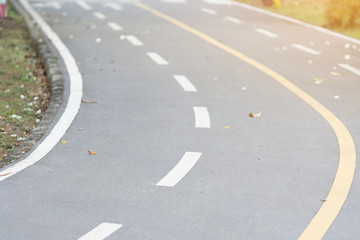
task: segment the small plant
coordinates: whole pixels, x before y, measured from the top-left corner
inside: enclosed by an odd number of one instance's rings
[[[360,10],[359,12],[360,2],[359,0],[330,0],[326,8],[325,15],[327,21],[326,26],[326,27],[333,28],[340,28],[345,29],[345,28],[354,26],[357,18],[357,17],[359,17]]]

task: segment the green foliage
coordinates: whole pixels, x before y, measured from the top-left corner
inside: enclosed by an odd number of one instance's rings
[[[335,28],[342,28],[342,29],[356,25],[355,24],[356,18],[359,17],[360,12],[359,9],[360,5],[360,1],[358,0],[330,0],[327,6],[325,14],[326,20],[327,20],[326,27]]]

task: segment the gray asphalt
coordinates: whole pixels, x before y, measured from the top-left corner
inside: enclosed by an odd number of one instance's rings
[[[88,12],[72,1],[59,1],[61,10],[48,6],[39,7],[40,0],[30,2],[60,37],[76,59],[83,78],[84,99],[98,102],[94,104],[83,103],[77,116],[64,137],[66,144],[59,143],[46,157],[18,174],[0,183],[0,239],[77,239],[104,222],[124,225],[105,239],[297,239],[320,208],[330,189],[337,169],[339,154],[337,138],[328,123],[308,105],[271,78],[253,67],[189,33],[133,5],[131,1],[112,1],[123,8],[119,11],[104,6],[104,1],[86,1],[93,9]],[[215,5],[201,1],[190,0],[185,3],[173,3],[149,0],[146,4],[208,35],[258,61],[282,75],[315,98],[344,122],[358,147],[360,140],[359,76],[338,66],[340,62],[360,69],[360,46],[343,39],[283,20],[237,6]],[[359,177],[357,171],[348,199],[324,239],[358,239],[360,235],[360,211],[358,205],[360,194]],[[155,186],[180,160],[185,152],[201,152],[202,156],[186,176],[174,187]],[[208,107],[212,128],[195,128],[193,106]],[[194,85],[199,92],[185,92],[175,80],[172,75],[185,75]],[[146,52],[157,52],[171,64],[163,66],[158,65],[147,56]],[[135,46],[119,36],[133,35],[143,42],[144,46]],[[299,44],[322,53],[313,55],[295,48],[291,44]],[[259,28],[278,34],[278,38],[272,38],[256,31]],[[107,26],[107,22],[115,22],[123,27],[122,31],[115,31]],[[243,25],[223,20],[228,16],[243,20]],[[102,21],[93,15],[94,10],[102,13],[108,17]],[[217,16],[202,12],[202,7],[216,10]],[[261,117],[250,118],[248,114],[261,112]],[[314,78],[325,79],[321,84],[315,84]],[[90,156],[88,150],[95,151],[98,155]],[[345,59],[344,55],[351,55],[350,61]],[[332,75],[336,71],[340,76]]]

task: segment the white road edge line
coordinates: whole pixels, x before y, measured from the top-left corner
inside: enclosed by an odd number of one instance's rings
[[[115,31],[120,31],[124,29],[121,27],[121,26],[114,22],[108,22],[107,25],[112,29]]]
[[[83,237],[78,238],[78,240],[102,240],[106,238],[122,227],[124,225],[119,224],[109,223],[102,223],[100,224],[89,232],[82,236]]]
[[[278,35],[269,31],[259,28],[254,29],[257,31],[257,32],[272,38],[278,38]]]
[[[244,22],[243,21],[233,17],[228,16],[223,19],[226,21],[227,21],[237,24],[244,24]]]
[[[295,48],[311,54],[314,55],[319,55],[322,53],[318,51],[312,49],[299,44],[292,44],[292,48],[293,47]]]
[[[340,63],[342,64],[337,64],[344,69],[345,69],[355,74],[360,76],[360,70],[347,64],[346,64]]]
[[[217,12],[214,10],[206,8],[201,8],[201,12],[202,11],[209,14],[213,15],[217,15]]]
[[[195,127],[198,128],[210,128],[210,118],[208,110],[206,107],[193,107],[194,112],[195,116]]]
[[[85,2],[81,0],[79,0],[75,2],[77,3],[77,4],[85,10],[90,11],[88,10],[92,10],[92,7],[88,4]]]
[[[174,187],[194,166],[199,159],[201,157],[202,153],[196,152],[186,152],[182,158],[176,166],[160,181],[156,184],[157,186],[170,187]]]
[[[95,12],[93,13],[95,17],[101,20],[106,19],[106,16],[103,14],[99,12]]]
[[[144,43],[139,40],[139,39],[132,35],[126,35],[125,37],[129,42],[135,46],[142,46],[143,44]]]
[[[0,172],[0,182],[12,176],[37,162],[49,153],[65,133],[71,124],[78,112],[80,107],[83,90],[82,78],[74,58],[68,49],[52,29],[30,5],[27,0],[20,0],[20,2],[26,10],[40,27],[42,29],[46,36],[51,41],[63,60],[70,79],[70,92],[67,104],[64,112],[50,133],[42,142],[27,158],[5,169]]]
[[[186,76],[180,75],[176,75],[172,76],[174,77],[177,82],[178,82],[185,92],[197,92],[197,89],[195,87]]]
[[[169,63],[163,58],[158,54],[154,52],[148,52],[147,55],[155,62],[160,65],[168,65]]]

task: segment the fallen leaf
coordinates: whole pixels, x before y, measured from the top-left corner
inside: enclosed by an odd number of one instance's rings
[[[229,126],[224,126],[225,129],[229,129],[231,127]]]
[[[321,202],[326,202],[327,200],[326,199],[324,200],[320,199]]]
[[[96,152],[92,151],[88,150],[90,151],[88,151],[90,155],[96,155]]]
[[[90,101],[82,99],[82,101],[81,99],[82,103],[98,103],[95,101]]]
[[[62,139],[61,142],[62,143],[64,144],[68,142],[64,139]]]
[[[341,76],[343,74],[336,72],[332,72],[334,71],[330,72],[331,74],[337,76]]]
[[[6,176],[12,173],[10,172],[0,175],[0,177]]]
[[[262,113],[261,110],[260,112],[256,114],[250,113],[249,112],[249,116],[253,118],[258,117],[260,117]]]
[[[324,82],[325,80],[324,79],[314,78],[313,79],[314,81],[319,82]]]

